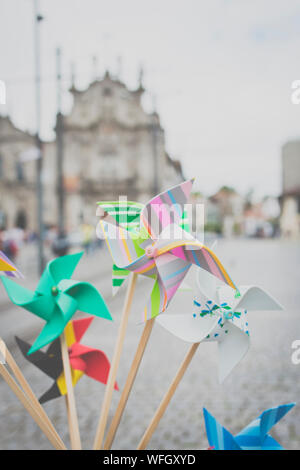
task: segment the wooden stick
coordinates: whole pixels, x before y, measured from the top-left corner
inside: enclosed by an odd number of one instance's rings
[[[62,450],[66,450],[66,447],[62,440],[55,429],[51,421],[32,390],[18,366],[6,346],[5,355],[6,361],[12,372],[30,401],[32,405],[40,416],[45,422],[55,438],[56,442],[56,449]]]
[[[109,375],[106,387],[99,420],[95,439],[93,449],[97,450],[101,449],[106,425],[107,421],[114,388],[118,369],[122,350],[129,317],[131,307],[137,278],[137,274],[132,272],[127,291],[123,310],[113,357],[111,364]]]
[[[62,358],[64,371],[64,375],[66,384],[67,392],[67,409],[71,446],[73,450],[81,450],[81,442],[79,430],[78,420],[76,408],[74,390],[72,381],[71,368],[70,366],[68,349],[65,335],[65,331],[60,337]]]
[[[28,398],[22,390],[17,384],[7,369],[4,365],[0,363],[0,374],[16,396],[37,424],[53,446],[57,449],[59,449],[57,445],[57,440],[50,429],[46,423],[41,417]]]
[[[151,334],[155,319],[154,318],[147,321],[144,327],[132,364],[126,380],[126,382],[119,401],[118,406],[109,428],[103,448],[105,451],[110,449],[117,431],[120,422],[125,408],[133,385],[146,347]]]
[[[189,349],[187,354],[170,386],[153,417],[138,446],[136,450],[144,450],[147,446],[163,415],[180,382],[192,359],[200,343],[194,343]]]

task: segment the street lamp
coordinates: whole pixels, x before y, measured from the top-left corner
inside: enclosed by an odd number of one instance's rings
[[[41,80],[40,73],[40,48],[39,27],[43,18],[39,13],[39,7],[38,0],[34,0],[34,38],[35,60],[35,79],[36,87],[35,85],[36,99],[36,145],[39,151],[39,157],[36,161],[36,187],[37,209],[38,239],[38,269],[40,276],[44,269],[45,260],[44,259],[44,253],[43,240],[44,236],[43,217],[43,197],[42,174],[43,152],[42,143],[40,138],[41,124],[41,109],[40,84]]]

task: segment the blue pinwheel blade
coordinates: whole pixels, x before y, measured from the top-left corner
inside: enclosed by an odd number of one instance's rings
[[[291,404],[286,404],[267,410],[262,413],[260,417],[261,421],[260,428],[260,433],[262,440],[266,434],[270,431],[272,427],[286,415],[295,405],[295,403],[289,403]]]
[[[271,445],[274,450],[281,448],[281,447],[275,440],[271,441],[271,436],[268,435],[268,433],[271,429],[283,416],[289,412],[292,407],[296,404],[291,403],[290,404],[282,405],[267,410],[262,413],[258,418],[254,420],[239,433],[235,436],[236,440],[243,449],[260,449],[267,445]]]
[[[259,449],[262,450],[284,450],[284,448],[271,436],[269,435],[268,434],[263,442],[263,443]],[[246,448],[245,450],[247,450]]]
[[[203,407],[203,411],[205,422],[207,436],[210,446],[215,450],[241,450],[240,446],[239,446],[234,437],[229,431],[225,428]]]

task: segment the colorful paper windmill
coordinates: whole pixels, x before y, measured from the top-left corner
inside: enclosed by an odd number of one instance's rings
[[[68,323],[65,329],[66,338],[69,351],[69,357],[72,375],[73,387],[84,374],[93,379],[106,385],[110,367],[110,363],[106,355],[103,351],[81,345],[80,341],[86,331],[93,320],[93,316],[81,319],[75,320]],[[46,352],[41,351],[37,351],[29,356],[27,354],[31,346],[16,336],[17,343],[22,353],[26,359],[55,381],[48,391],[43,394],[39,400],[41,404],[68,393],[67,392],[61,356],[61,348],[59,339],[56,339],[48,348]],[[114,388],[118,390],[117,383]]]
[[[97,216],[105,216],[106,220],[110,217],[110,221],[119,225],[127,230],[135,232],[139,232],[140,222],[140,213],[144,206],[137,202],[119,200],[121,201],[116,201],[98,202]],[[112,295],[115,295],[130,273],[130,271],[120,268],[117,265],[113,264],[112,271]],[[100,237],[103,234],[99,233]]]
[[[140,216],[142,225],[139,233],[134,233],[111,222],[111,216],[103,215],[100,226],[104,234],[114,262],[119,268],[147,276],[156,278],[150,299],[144,310],[143,321],[155,317],[160,313],[164,312],[168,304],[176,292],[192,264],[208,271],[234,289],[236,287],[220,262],[213,252],[197,240],[185,230],[180,227],[185,206],[188,200],[192,186],[194,180],[189,180],[153,198],[143,209]],[[99,233],[99,226],[96,232]]]
[[[51,342],[61,335],[65,327],[77,310],[78,310],[111,320],[112,318],[106,305],[99,292],[90,283],[71,280],[70,278],[83,253],[83,252],[77,254],[69,255],[58,258],[48,263],[35,291],[33,292],[17,284],[9,279],[2,277],[1,279],[12,302],[26,309],[46,321],[46,324],[39,336],[31,348],[29,354],[34,352]]]
[[[0,252],[0,275],[4,275],[8,277],[19,278],[23,278],[22,274],[16,267],[1,250]]]
[[[265,411],[256,419],[243,429],[241,432],[234,436],[225,428],[204,408],[203,410],[207,436],[211,449],[218,450],[284,450],[282,446],[269,434],[268,434],[272,427],[290,411],[295,405],[295,403],[291,403],[268,409]]]
[[[149,234],[144,229],[142,235],[140,229],[141,224],[140,221],[140,215],[144,205],[137,202],[122,200],[117,201],[98,202],[98,206],[97,215],[105,219],[105,221],[118,225],[127,230],[131,231],[139,238],[147,239],[150,238]],[[112,294],[115,295],[130,273],[130,271],[119,267],[115,264],[113,264],[112,273]],[[180,223],[180,227],[189,232],[189,228],[188,219],[186,211],[183,211],[182,217]],[[101,238],[102,233],[98,232]]]
[[[183,340],[192,343],[198,343],[202,341],[217,341],[219,348],[219,379],[221,383],[245,355],[250,345],[247,311],[282,310],[282,306],[272,297],[259,287],[251,286],[240,286],[237,298],[232,290],[226,286],[218,286],[215,278],[204,271],[197,270],[199,294],[194,301],[194,306],[192,314],[170,315],[164,315],[157,319],[158,323],[174,335]]]

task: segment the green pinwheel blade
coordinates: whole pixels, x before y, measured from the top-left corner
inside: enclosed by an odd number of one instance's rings
[[[46,267],[41,277],[36,290],[40,294],[51,295],[51,289],[53,286],[57,286],[59,282],[63,279],[69,279],[72,275],[76,267],[84,252],[80,252],[78,253],[59,257],[49,262]]]
[[[78,307],[78,303],[76,299],[61,290],[60,290],[58,295],[55,298],[56,306],[54,310],[50,319],[33,345],[28,353],[31,354],[37,350],[48,344],[55,339],[61,335],[65,327],[75,313]]]
[[[77,301],[77,309],[87,313],[92,314],[99,317],[107,319],[112,320],[112,318],[108,308],[102,297],[96,288],[89,283],[85,282],[81,282],[72,280],[62,280],[59,284],[59,288],[66,294],[67,294],[73,298]]]
[[[62,290],[56,298],[56,303],[60,309],[64,320],[65,325],[67,324],[75,313],[78,308],[78,304],[77,300]]]
[[[35,352],[48,344],[58,338],[63,331],[65,326],[64,318],[60,309],[57,305],[53,312],[51,317],[48,321],[44,327],[36,340],[28,352],[28,356],[29,355]]]
[[[36,315],[44,320],[48,320],[51,316],[52,312],[54,308],[54,302],[52,296],[40,296],[25,288],[8,278],[1,276],[1,280],[4,286],[11,301],[16,305],[22,307]]]

